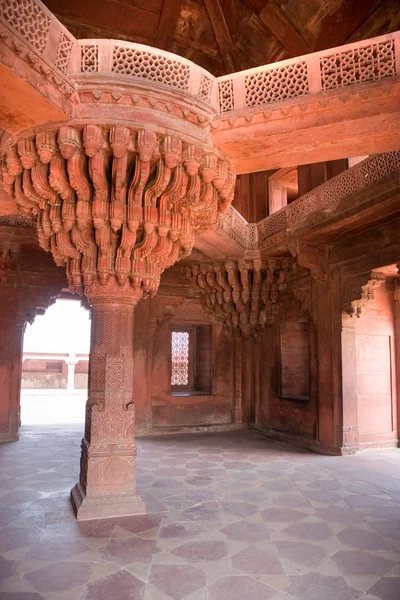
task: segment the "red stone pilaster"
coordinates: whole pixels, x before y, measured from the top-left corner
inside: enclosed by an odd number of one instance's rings
[[[128,287],[124,297],[123,289],[118,295],[107,296],[107,289],[100,295],[88,293],[92,316],[91,345],[89,363],[88,399],[86,412],[85,435],[82,441],[82,448],[80,480],[71,492],[71,499],[77,514],[78,520],[83,520],[145,513],[145,505],[136,492],[136,478],[135,409],[132,400],[133,360],[133,334],[134,308],[139,297]]]
[[[20,313],[18,309],[17,289],[9,286],[0,287],[0,415],[0,442],[18,441],[19,437],[20,415],[20,389],[23,343],[23,338],[26,320]]]
[[[354,319],[343,315],[341,343],[342,341],[342,454],[350,454],[355,453],[359,448],[358,400],[357,399],[357,368],[356,345],[356,331]]]
[[[315,309],[317,331],[316,342],[318,361],[318,443],[327,451],[340,453],[342,413],[341,349],[341,326],[342,306],[339,274],[334,273],[325,281],[313,281],[313,294],[315,301]]]

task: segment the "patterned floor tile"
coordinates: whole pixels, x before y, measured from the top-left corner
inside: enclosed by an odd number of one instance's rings
[[[120,600],[297,600],[400,600],[400,450],[372,451],[349,457],[326,457],[273,441],[249,431],[224,434],[203,434],[138,439],[138,490],[147,503],[148,515],[78,523],[74,518],[69,499],[70,486],[78,479],[81,430],[23,429],[19,444],[0,446],[0,600],[98,600],[113,598]]]

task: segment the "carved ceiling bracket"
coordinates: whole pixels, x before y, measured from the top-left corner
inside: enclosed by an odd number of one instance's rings
[[[369,271],[369,272],[346,279],[343,285],[343,310],[352,318],[354,314],[358,318],[361,316],[363,309],[368,302],[375,299],[375,291],[386,279],[384,274],[376,271]]]
[[[202,291],[206,305],[211,312],[219,317],[233,332],[246,336],[254,335],[258,330],[275,321],[278,315],[280,294],[285,290],[288,276],[293,267],[293,261],[289,259],[280,259],[273,258],[266,260],[256,259],[250,260],[228,261],[221,263],[204,263],[187,265],[184,269],[186,278],[190,281],[193,287]]]
[[[39,243],[43,249],[51,252],[57,265],[65,265],[70,289],[99,301],[104,297],[117,296],[134,305],[144,295],[155,295],[163,271],[191,252],[196,234],[216,223],[218,213],[228,210],[233,197],[235,177],[230,165],[223,155],[208,145],[186,141],[182,136],[143,128],[131,128],[119,125],[90,125],[82,126],[66,126],[41,131],[29,137],[23,137],[7,149],[3,160],[2,173],[4,189],[12,197],[23,215],[36,217]]]
[[[329,266],[329,247],[323,246],[314,246],[295,239],[288,242],[289,250],[291,254],[296,260],[299,265],[306,268],[311,271],[311,276],[319,283],[323,283],[328,280]]]

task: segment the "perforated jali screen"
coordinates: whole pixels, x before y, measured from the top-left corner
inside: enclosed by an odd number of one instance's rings
[[[188,385],[189,375],[189,332],[172,332],[171,340],[172,358],[171,385]]]

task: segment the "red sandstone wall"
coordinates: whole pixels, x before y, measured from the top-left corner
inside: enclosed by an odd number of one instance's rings
[[[369,444],[397,438],[397,417],[395,347],[395,336],[393,306],[393,290],[391,282],[386,282],[375,291],[375,300],[367,303],[360,318],[356,320],[356,357],[357,373],[356,382],[360,444]]]
[[[210,313],[205,309],[201,298],[193,297],[193,291],[178,280],[179,286],[165,289],[154,299],[141,301],[136,309],[134,345],[135,351],[133,392],[136,410],[137,427],[139,431],[161,428],[177,428],[192,426],[227,425],[233,422],[233,405],[234,399],[233,372],[234,346],[229,332],[218,323],[213,323]],[[170,385],[170,351],[171,328],[175,325],[211,325],[211,350],[212,383],[211,394],[204,394],[183,396],[172,395]]]
[[[259,366],[260,378],[260,402],[258,424],[269,429],[314,439],[316,435],[317,409],[317,403],[315,387],[315,379],[316,361],[313,329],[309,322],[308,316],[301,310],[300,305],[293,296],[288,294],[280,312],[280,321],[267,330],[267,335],[260,340]],[[310,372],[310,391],[309,400],[303,400],[289,399],[281,397],[280,382],[280,373],[284,356],[280,357],[280,324],[295,323],[301,324],[309,328]],[[303,368],[303,361],[299,361],[299,368]],[[294,337],[292,343],[297,343]]]

